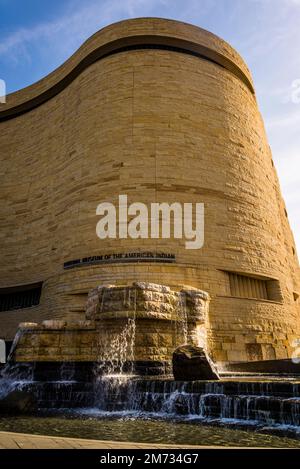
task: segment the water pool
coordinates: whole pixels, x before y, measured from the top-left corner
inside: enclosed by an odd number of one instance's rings
[[[112,417],[90,409],[86,410],[51,412],[43,415],[33,416],[26,416],[0,417],[0,431],[5,431],[46,435],[120,441],[143,442],[175,444],[257,447],[300,448],[300,440],[293,438],[263,433],[269,429],[260,428],[256,430],[252,429],[230,428],[219,423],[218,426],[195,420],[181,421],[174,419],[162,419],[135,415],[121,414]]]

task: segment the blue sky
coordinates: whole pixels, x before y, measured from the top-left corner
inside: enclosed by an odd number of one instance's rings
[[[300,0],[42,0],[0,0],[0,78],[6,81],[7,91],[11,92],[33,83],[47,74],[66,60],[92,33],[113,22],[131,17],[152,16],[171,18],[192,23],[209,30],[226,40],[241,53],[251,70],[253,76],[259,104],[264,120],[284,196],[299,252],[300,251],[300,101],[293,99],[293,83],[300,78]]]

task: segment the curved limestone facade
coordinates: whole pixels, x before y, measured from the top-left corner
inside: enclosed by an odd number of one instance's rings
[[[84,320],[88,292],[99,285],[130,285],[134,282],[147,282],[165,285],[176,291],[191,287],[206,291],[210,297],[207,331],[209,353],[215,361],[224,362],[285,358],[292,355],[292,341],[300,334],[299,269],[294,242],[248,68],[234,49],[218,37],[197,27],[174,21],[152,18],[127,20],[106,27],[93,36],[64,64],[39,82],[8,96],[6,104],[0,105],[1,231],[0,291],[4,310],[0,312],[0,337],[12,339],[20,322],[40,322],[46,320]],[[110,201],[117,206],[119,194],[126,194],[129,203],[204,203],[205,237],[202,249],[186,249],[185,239],[100,239],[96,236],[97,204]],[[42,293],[36,304],[21,308],[16,299],[5,309],[5,300],[38,286]]]

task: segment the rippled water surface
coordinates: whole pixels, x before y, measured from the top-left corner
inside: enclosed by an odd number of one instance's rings
[[[100,413],[99,415],[91,410],[79,412],[54,413],[42,416],[30,416],[0,417],[0,431],[6,431],[49,435],[108,440],[123,441],[177,444],[208,445],[258,447],[271,447],[300,448],[300,441],[283,436],[264,434],[262,428],[260,431],[235,429],[209,425],[198,421],[186,421],[166,420],[118,414],[112,418]]]

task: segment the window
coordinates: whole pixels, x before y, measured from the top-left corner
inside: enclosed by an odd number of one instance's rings
[[[282,293],[280,287],[279,281],[271,279],[263,279],[244,275],[231,272],[227,272],[229,277],[230,291],[230,295],[234,297],[257,299],[268,300],[280,302],[282,301]]]
[[[25,308],[38,305],[40,301],[42,283],[5,288],[0,289],[0,311],[7,311]]]

